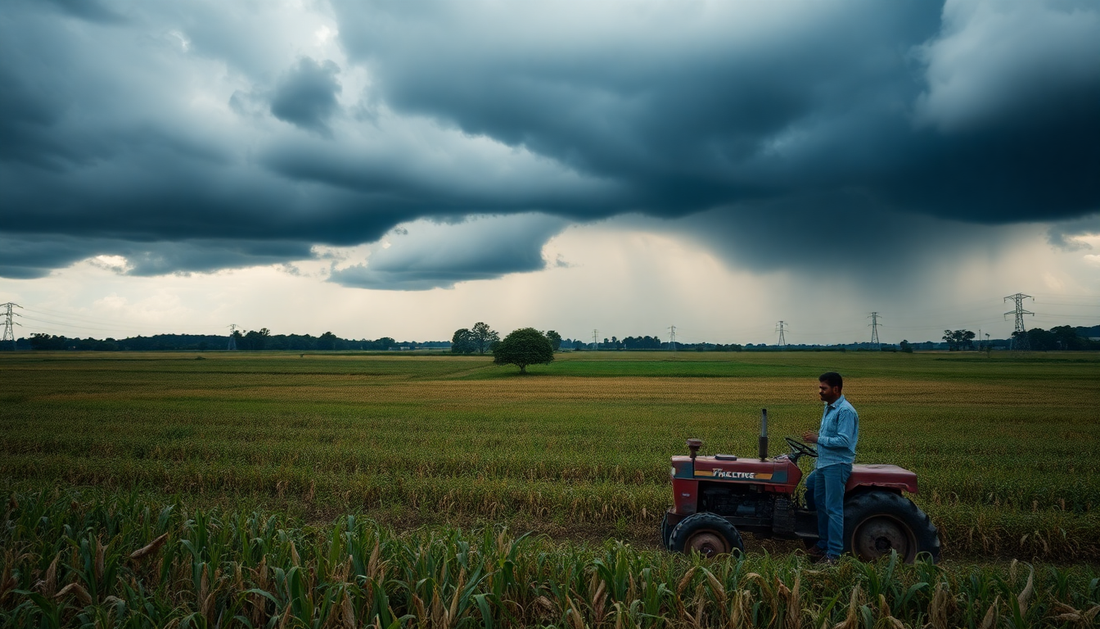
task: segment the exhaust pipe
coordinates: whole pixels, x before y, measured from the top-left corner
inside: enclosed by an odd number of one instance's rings
[[[702,444],[702,440],[693,438],[692,439],[688,439],[686,443],[689,449],[690,455],[690,459],[694,462],[696,458],[698,452]]]
[[[759,457],[761,461],[766,461],[768,454],[767,414],[767,408],[762,409],[761,424],[761,432],[759,438]]]

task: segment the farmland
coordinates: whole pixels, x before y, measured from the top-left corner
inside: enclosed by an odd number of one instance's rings
[[[754,453],[760,407],[769,408],[773,441],[817,426],[816,374],[838,369],[862,420],[858,462],[891,462],[918,472],[922,491],[915,499],[941,529],[949,571],[930,578],[917,567],[898,568],[889,576],[905,591],[923,582],[902,620],[930,613],[937,582],[952,592],[942,611],[962,625],[964,566],[991,573],[988,587],[966,614],[1009,613],[1008,599],[1023,592],[1030,569],[1009,565],[1012,559],[1062,566],[1037,575],[1067,590],[1030,611],[1038,619],[1097,600],[1095,567],[1100,560],[1100,358],[1094,354],[979,355],[975,354],[758,353],[599,353],[567,354],[523,377],[482,357],[312,354],[10,354],[0,356],[0,486],[9,497],[7,532],[5,570],[41,577],[63,546],[76,554],[135,549],[164,532],[177,544],[210,518],[220,535],[271,519],[271,562],[291,561],[286,544],[296,540],[301,565],[313,562],[309,578],[331,580],[333,589],[311,586],[379,622],[377,589],[344,596],[337,580],[347,548],[333,550],[334,538],[359,545],[365,572],[375,545],[394,571],[410,549],[439,547],[439,593],[406,591],[393,603],[423,624],[433,624],[430,599],[464,600],[467,621],[500,613],[508,598],[526,609],[512,623],[615,622],[611,604],[627,605],[625,589],[598,617],[594,562],[626,564],[622,588],[664,583],[684,596],[650,616],[685,619],[693,603],[712,610],[705,624],[731,621],[734,594],[746,591],[769,610],[789,605],[800,558],[785,544],[750,543],[748,559],[719,567],[670,556],[658,549],[657,524],[669,501],[667,457],[684,452],[685,437],[703,438],[705,452]],[[566,592],[532,591],[479,599],[454,595],[463,544],[482,548],[479,562],[515,546],[532,582],[555,583]],[[218,578],[230,584],[229,568],[206,551],[186,566],[204,565],[191,581],[163,594],[167,610],[189,610],[184,601]],[[183,560],[171,543],[160,567],[117,564],[162,584]],[[852,562],[829,577],[867,598],[867,568]],[[78,532],[68,546],[34,528],[38,511]],[[540,575],[542,556],[555,556],[576,571],[573,586]],[[240,613],[263,625],[289,604],[245,602]],[[223,540],[218,556],[238,554],[236,568],[257,569],[247,542]],[[804,608],[823,613],[828,596],[802,582]],[[827,617],[841,619],[854,607],[845,599]],[[0,610],[29,600],[8,592]],[[603,597],[619,585],[609,571]],[[752,570],[765,585],[742,582]],[[19,544],[33,559],[11,556]],[[414,592],[426,611],[418,616]]]

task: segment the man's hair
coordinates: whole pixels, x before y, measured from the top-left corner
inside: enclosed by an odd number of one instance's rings
[[[833,372],[828,372],[819,376],[819,382],[823,382],[831,387],[835,387],[842,390],[843,386],[843,378],[839,373]]]

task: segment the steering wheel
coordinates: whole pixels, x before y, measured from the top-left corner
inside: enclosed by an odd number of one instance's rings
[[[816,449],[791,437],[785,437],[785,441],[791,448],[796,460],[802,456],[807,456],[815,458],[818,456]]]

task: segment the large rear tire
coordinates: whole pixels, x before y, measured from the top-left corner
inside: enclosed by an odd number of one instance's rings
[[[743,553],[744,545],[738,530],[724,518],[711,513],[699,513],[687,517],[677,524],[672,530],[668,546],[670,551],[686,553],[697,552],[709,558],[734,552]]]
[[[929,517],[910,500],[897,493],[886,491],[868,491],[848,499],[844,504],[845,535],[844,551],[854,555],[863,561],[872,561],[895,551],[905,563],[913,563],[920,553],[927,553],[934,562],[939,562],[941,553],[941,544],[936,527],[932,523]]]

